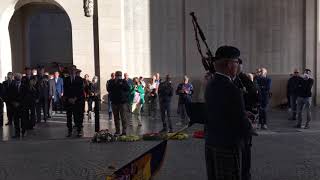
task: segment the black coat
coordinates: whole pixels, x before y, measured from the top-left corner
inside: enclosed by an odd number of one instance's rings
[[[39,98],[43,98],[48,99],[49,97],[49,89],[48,76],[44,75],[43,76],[39,75],[35,77],[37,77],[37,85],[39,96]]]
[[[314,81],[312,78],[305,79],[301,78],[301,81],[300,79],[297,92],[297,96],[300,97],[306,98],[307,97],[311,97],[312,95],[312,89]]]
[[[9,93],[9,89],[11,85],[13,82],[13,80],[7,80],[3,82],[3,94],[4,100],[5,102],[9,102],[9,98],[8,95],[9,97],[8,91]]]
[[[243,96],[241,90],[227,77],[220,74],[215,74],[214,78],[211,80],[209,82],[206,89],[205,96],[206,104],[208,112],[208,118],[205,123],[205,136],[206,144],[216,146],[228,146],[239,145],[245,137],[249,136],[249,120],[245,116],[245,110]]]
[[[21,82],[22,80],[22,84],[26,87],[24,87],[26,92],[25,97],[25,102],[31,104],[29,103],[34,103],[35,100],[38,99],[39,95],[39,90],[37,86],[37,80],[36,76],[30,76],[32,77],[23,76]]]
[[[21,81],[20,88],[18,88],[17,83],[18,83],[17,81],[13,81],[9,87],[8,96],[9,101],[14,108],[17,108],[22,109],[25,102],[25,96],[27,91],[26,90],[26,86]],[[16,104],[18,106],[15,106],[15,102]]]
[[[108,85],[107,90],[109,93],[112,104],[123,104],[128,103],[129,99],[129,94],[130,88],[126,80],[122,79],[113,79],[115,80],[110,80]]]
[[[288,80],[287,89],[287,95],[290,96],[297,96],[298,92],[298,88],[299,84],[302,79],[300,76],[293,76]]]
[[[173,88],[171,82],[165,81],[160,83],[158,91],[160,103],[170,103],[171,99],[173,95]]]
[[[71,81],[71,76],[67,77],[66,77],[64,81],[64,98],[68,99],[69,98],[77,98],[77,100],[82,100],[84,97],[84,90],[83,79],[80,77],[76,76],[74,81]]]
[[[241,72],[234,81],[234,84],[242,91],[244,98],[245,104],[245,108],[247,111],[251,111],[253,108],[257,107],[258,103],[258,88],[253,81],[250,80],[248,76],[244,73]]]

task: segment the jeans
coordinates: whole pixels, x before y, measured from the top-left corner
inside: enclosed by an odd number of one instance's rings
[[[297,106],[298,120],[298,124],[296,125],[301,126],[302,122],[302,113],[303,109],[305,109],[307,114],[307,117],[306,126],[308,126],[311,120],[311,109],[310,111],[311,103],[311,97],[298,97],[297,100]]]
[[[180,115],[181,121],[181,123],[188,123],[186,112],[186,104],[178,104],[178,110]]]
[[[167,123],[168,121],[169,129],[172,130],[172,124],[170,116],[171,115],[170,110],[170,102],[162,102],[160,103],[161,119],[163,124],[163,128],[166,129],[167,129]],[[166,118],[167,115],[167,121],[165,120]]]
[[[291,95],[290,98],[290,105],[292,112],[292,118],[295,119],[296,118],[297,110],[297,96],[295,95]]]
[[[112,113],[112,106],[110,97],[110,93],[108,96],[108,113]]]

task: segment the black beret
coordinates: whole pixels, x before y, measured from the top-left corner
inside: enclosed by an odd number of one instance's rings
[[[31,70],[31,68],[29,67],[25,67],[25,70]]]
[[[215,60],[230,59],[238,59],[240,56],[240,50],[238,48],[231,46],[222,46],[218,48],[215,54]]]

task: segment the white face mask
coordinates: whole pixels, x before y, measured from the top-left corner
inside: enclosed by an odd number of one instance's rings
[[[303,76],[303,78],[308,79],[310,78],[310,75],[306,73],[304,73]]]
[[[37,72],[32,72],[32,73],[34,76],[37,75]]]

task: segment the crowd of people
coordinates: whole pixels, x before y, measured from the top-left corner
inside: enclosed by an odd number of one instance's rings
[[[88,74],[81,78],[81,71],[74,66],[66,68],[59,66],[56,71],[50,73],[46,72],[43,66],[35,68],[26,67],[24,74],[11,72],[7,73],[6,80],[0,84],[0,125],[3,126],[3,116],[4,102],[6,105],[8,121],[5,125],[8,126],[14,125],[15,131],[13,138],[18,138],[26,135],[26,130],[32,130],[37,123],[45,122],[55,114],[63,114],[66,110],[68,132],[66,137],[71,137],[74,127],[77,131],[77,136],[82,136],[83,121],[86,113],[89,121],[94,115],[97,124],[99,124],[100,98],[100,89],[98,85],[98,77],[94,76],[91,80]],[[163,128],[160,132],[173,132],[171,117],[171,101],[174,91],[170,75],[166,75],[165,79],[161,81],[159,72],[155,74],[147,84],[143,77],[136,77],[131,80],[126,72],[122,78],[122,72],[118,71],[111,74],[111,78],[107,81],[106,88],[108,92],[108,108],[109,120],[114,119],[116,130],[115,134],[120,135],[126,135],[127,125],[132,126],[132,120],[137,121],[138,126],[142,126],[141,118],[140,116],[142,112],[147,114],[151,118],[156,118],[159,104],[160,113],[163,124]],[[193,91],[193,87],[187,76],[184,76],[183,82],[178,85],[175,93],[179,97],[178,112],[181,117],[181,122],[176,123],[180,125],[188,123],[185,105],[191,102]],[[122,130],[120,134],[120,122],[121,121]],[[99,126],[96,126],[95,130],[99,131]],[[87,108],[84,107],[87,102]]]
[[[111,74],[111,78],[107,83],[106,87],[109,95],[108,97],[109,111],[109,119],[111,119],[113,113],[116,130],[115,135],[125,135],[129,119],[128,113],[133,115],[133,120],[137,121],[139,127],[142,126],[140,115],[147,108],[147,114],[151,119],[156,117],[158,103],[160,108],[160,114],[163,125],[163,129],[159,132],[173,132],[171,117],[171,100],[174,93],[174,89],[172,84],[170,75],[166,75],[164,80],[161,80],[159,72],[153,75],[149,83],[145,82],[144,77],[135,77],[131,80],[126,72],[123,79],[121,70]],[[188,121],[186,113],[186,105],[192,102],[193,86],[189,81],[189,77],[185,76],[182,82],[178,85],[175,92],[179,96],[178,107],[178,112],[181,118],[181,122],[178,122],[177,125],[184,125],[188,124]],[[120,122],[121,120],[122,131],[120,131]]]
[[[8,126],[14,125],[15,131],[13,138],[18,138],[21,136],[25,136],[27,130],[32,130],[36,123],[45,122],[55,114],[64,112],[65,110],[67,115],[68,137],[72,136],[72,129],[77,128],[77,136],[82,136],[82,124],[84,116],[84,111],[85,101],[88,101],[88,115],[92,109],[92,102],[95,102],[95,108],[99,108],[99,99],[98,77],[94,76],[92,80],[89,80],[89,76],[87,74],[83,79],[80,75],[81,71],[74,66],[69,67],[68,69],[60,66],[57,70],[51,74],[45,71],[43,65],[36,68],[25,67],[25,74],[8,72],[5,81],[0,84],[0,126],[3,127],[3,116],[4,102],[6,105],[8,121],[5,125]],[[75,126],[73,127],[72,118],[73,117]]]

